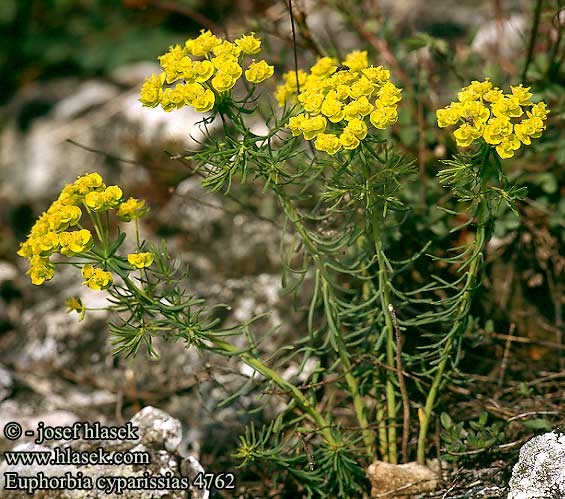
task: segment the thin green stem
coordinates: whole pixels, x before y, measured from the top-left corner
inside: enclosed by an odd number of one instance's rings
[[[378,215],[376,211],[376,207],[372,207],[370,217],[378,266],[379,290],[381,305],[385,319],[386,335],[386,351],[387,365],[394,369],[395,365],[395,340],[393,323],[389,312],[390,296],[390,284],[383,251],[382,241],[380,237],[380,223]],[[396,429],[396,418],[397,414],[395,389],[391,378],[393,371],[390,371],[387,375],[387,379],[385,387],[387,410],[387,420],[388,430],[387,432],[388,448],[387,456],[390,463],[396,464],[398,459],[397,454]]]
[[[374,435],[369,426],[367,415],[367,409],[363,399],[360,393],[358,384],[356,379],[352,372],[352,366],[347,351],[347,347],[341,334],[330,315],[328,282],[323,278],[322,285],[322,292],[324,299],[324,306],[328,319],[328,323],[331,324],[332,334],[334,334],[339,358],[344,371],[344,377],[351,393],[352,398],[357,419],[361,428],[363,439],[368,452],[371,457],[375,457]]]
[[[417,456],[417,461],[421,464],[425,464],[425,448],[431,415],[438,393],[439,388],[443,380],[443,375],[448,361],[451,360],[451,352],[458,332],[466,326],[471,302],[472,291],[479,268],[480,258],[478,254],[471,263],[467,272],[467,276],[465,284],[466,291],[463,295],[456,319],[449,333],[449,337],[440,355],[441,359],[436,370],[423,410],[420,414],[420,426],[418,439]],[[480,226],[476,235],[474,245],[475,247],[473,253],[483,244],[485,232],[484,226]]]
[[[369,425],[367,416],[368,410],[359,388],[358,382],[352,373],[351,364],[345,341],[339,327],[332,318],[329,309],[327,299],[329,277],[325,266],[321,260],[294,206],[283,196],[277,192],[277,195],[285,213],[289,220],[294,224],[314,262],[322,278],[322,285],[324,297],[324,306],[330,329],[335,338],[335,345],[349,390],[353,401],[354,409],[368,454],[372,458],[376,457],[374,441],[375,441],[374,434]]]
[[[377,400],[376,414],[377,424],[378,425],[379,449],[382,460],[388,461],[388,440],[386,423],[385,416],[384,405]]]
[[[331,427],[323,416],[307,399],[297,387],[284,379],[275,371],[258,359],[227,342],[215,337],[208,337],[208,339],[213,345],[215,350],[219,350],[230,356],[236,356],[246,364],[276,384],[281,388],[289,392],[292,397],[300,406],[316,423],[327,444],[335,447],[337,443],[331,431]],[[162,306],[160,302],[155,300],[134,284],[118,265],[108,262],[108,266],[122,278],[131,292],[146,300],[157,308],[166,316],[170,317],[171,312]]]
[[[427,434],[432,413],[447,364],[452,357],[451,353],[459,333],[463,332],[467,325],[473,290],[475,286],[482,259],[482,253],[488,241],[486,228],[491,216],[486,193],[486,189],[488,177],[488,159],[492,150],[487,146],[484,151],[479,170],[481,181],[478,204],[475,210],[478,225],[473,244],[473,249],[470,254],[473,259],[467,269],[464,289],[453,325],[448,333],[448,338],[440,354],[440,361],[435,372],[431,387],[426,400],[423,411],[419,412],[420,425],[417,450],[417,461],[421,464],[425,464],[425,449],[427,438]]]
[[[220,350],[230,356],[236,356],[247,365],[262,375],[276,384],[282,389],[288,392],[297,403],[316,423],[318,428],[327,444],[336,447],[337,443],[331,431],[330,426],[322,414],[311,404],[297,387],[284,379],[277,372],[270,368],[260,360],[247,353],[242,353],[238,348],[231,344],[220,339],[214,338],[210,339],[216,349]]]
[[[135,219],[136,237],[137,246],[139,249],[140,245],[140,240],[139,225],[139,221],[137,217]]]
[[[99,224],[97,222],[97,218],[94,217],[92,212],[86,204],[87,203],[82,203],[85,208],[91,220],[95,230],[97,236],[100,243],[104,246],[105,248],[104,239],[101,233]]]

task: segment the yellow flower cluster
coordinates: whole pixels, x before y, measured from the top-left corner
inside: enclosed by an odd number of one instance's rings
[[[140,102],[146,107],[155,107],[160,104],[165,111],[171,111],[189,105],[199,112],[206,112],[213,108],[218,96],[232,89],[243,73],[243,57],[257,55],[261,49],[261,42],[254,34],[244,35],[232,42],[219,38],[207,30],[202,30],[200,36],[186,41],[184,47],[177,45],[170,47],[169,51],[158,58],[163,71],[159,76],[154,74],[147,78],[141,89]],[[252,83],[260,83],[274,75],[274,67],[269,65],[263,59],[257,62],[253,59],[245,72],[246,79]],[[176,83],[175,88],[166,86]]]
[[[476,141],[484,140],[487,144],[494,145],[500,158],[510,158],[523,144],[527,145],[531,144],[531,139],[540,137],[545,126],[544,122],[549,112],[544,102],[533,104],[530,100],[532,94],[529,87],[525,87],[521,84],[517,86],[510,86],[511,93],[505,94],[488,80],[480,82],[474,81],[458,93],[458,102],[453,102],[447,107],[440,109],[436,112],[438,124],[441,128],[453,125],[459,125],[453,134],[459,147],[467,147]],[[525,112],[525,116],[517,123],[516,118],[523,117]]]
[[[107,289],[112,285],[113,279],[112,274],[99,268],[96,268],[89,264],[84,265],[81,272],[85,280],[83,284],[95,290],[103,290]]]
[[[128,261],[134,269],[142,269],[151,266],[154,260],[154,253],[146,252],[144,253],[138,253],[128,254]]]
[[[26,241],[21,244],[17,254],[29,260],[30,268],[27,273],[30,277],[33,284],[40,285],[54,277],[55,269],[49,258],[57,253],[67,256],[83,255],[89,251],[94,244],[92,233],[87,229],[81,227],[80,222],[84,209],[88,212],[96,212],[104,210],[117,209],[117,215],[121,220],[128,221],[143,216],[147,211],[143,202],[132,198],[122,201],[122,190],[117,186],[106,186],[98,173],[91,173],[80,177],[73,183],[65,186],[57,200],[53,202],[47,211],[42,214],[34,224]],[[94,280],[85,277],[87,285],[96,289],[106,289],[99,287],[99,272]]]
[[[351,150],[356,149],[367,135],[369,123],[378,129],[384,129],[398,121],[397,105],[401,98],[401,90],[390,81],[390,72],[381,66],[368,66],[367,51],[354,51],[347,55],[340,66],[335,58],[321,57],[307,75],[304,71],[290,72],[283,76],[285,83],[277,88],[276,97],[281,107],[286,102],[293,102],[297,99],[304,112],[289,119],[288,125],[294,136],[303,135],[306,140],[316,139],[315,148],[333,155],[342,149]],[[300,92],[296,97],[299,88]]]
[[[121,203],[117,211],[117,215],[122,221],[129,222],[134,219],[143,217],[148,211],[148,209],[145,205],[145,201],[136,199],[131,197],[128,200]]]

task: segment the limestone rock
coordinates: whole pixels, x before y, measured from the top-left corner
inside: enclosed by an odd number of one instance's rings
[[[521,447],[518,463],[514,466],[510,483],[510,491],[507,499],[562,499],[565,495],[565,432],[561,430],[555,430],[548,433],[534,437]]]
[[[393,464],[381,461],[376,461],[367,469],[367,474],[372,486],[371,497],[387,499],[404,499],[416,494],[433,491],[438,486],[438,478],[436,473],[429,468],[414,462],[403,464]]]
[[[132,418],[131,422],[138,426],[140,430],[141,440],[145,446],[164,444],[165,449],[169,451],[175,451],[178,447],[182,439],[182,430],[180,422],[163,411],[153,407],[145,407]]]
[[[520,55],[524,45],[524,40],[527,35],[527,17],[520,15],[515,15],[501,21],[492,20],[485,22],[476,33],[472,43],[471,48],[488,59],[492,59],[493,55],[497,55],[508,60],[512,60]]]

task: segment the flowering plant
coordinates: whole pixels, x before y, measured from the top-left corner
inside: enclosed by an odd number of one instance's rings
[[[140,101],[146,108],[161,105],[166,112],[188,106],[209,115],[201,121],[206,127],[217,113],[224,128],[184,158],[197,164],[207,189],[229,191],[234,181],[244,182],[253,177],[278,204],[288,224],[282,247],[285,292],[308,294],[306,335],[275,361],[263,359],[249,322],[224,330],[212,307],[186,291],[186,275],[175,266],[164,245],[156,247],[137,241],[137,250],[123,257],[119,252],[126,234],[111,231],[110,214],[125,222],[136,221],[148,212],[142,200],[124,199],[119,186],[106,186],[99,174],[87,174],[64,188],[60,196],[35,224],[18,254],[29,258],[32,283],[41,284],[53,278],[55,263],[80,266],[85,286],[111,292],[112,309],[127,315],[111,327],[117,351],[134,356],[143,344],[153,355],[152,338],[157,335],[242,361],[288,396],[288,410],[258,432],[252,427],[243,435],[236,455],[245,462],[261,460],[276,464],[296,478],[308,497],[352,497],[365,488],[363,464],[378,457],[393,463],[410,458],[411,411],[417,406],[418,421],[417,460],[425,463],[429,425],[442,388],[457,365],[461,340],[470,323],[472,296],[480,281],[481,267],[499,204],[506,203],[512,208],[525,193],[509,183],[500,161],[541,135],[548,112],[545,103],[531,104],[529,88],[514,86],[506,96],[488,80],[471,83],[458,94],[459,100],[436,112],[439,127],[459,125],[453,134],[460,147],[479,146],[444,163],[438,177],[466,207],[472,238],[454,257],[434,257],[462,273],[453,283],[431,274],[417,289],[401,289],[397,283],[425,253],[430,243],[406,260],[390,259],[391,239],[411,210],[401,190],[414,171],[413,162],[400,154],[385,140],[381,131],[396,124],[401,93],[384,67],[370,65],[366,51],[353,51],[339,64],[336,58],[320,57],[307,73],[297,68],[285,74],[274,95],[283,110],[268,117],[268,131],[263,135],[253,132],[246,119],[257,109],[246,109],[247,102],[257,102],[256,85],[273,76],[274,68],[263,61],[249,63],[244,73],[244,57],[258,55],[262,42],[252,33],[230,42],[203,30],[198,37],[172,47],[159,59],[164,72],[152,76],[142,85]],[[237,101],[232,91],[243,74],[252,85],[243,101]],[[415,331],[421,344],[407,352],[402,339],[406,331]],[[285,378],[281,371],[299,357],[297,375]],[[243,348],[235,346],[229,339],[238,333],[249,341]],[[85,307],[75,298],[67,306],[84,315]],[[85,212],[95,233],[80,223]],[[408,370],[416,381],[409,387],[404,375]],[[74,260],[50,259],[59,253]],[[340,415],[351,412],[346,425]],[[301,285],[309,279],[311,292]],[[309,361],[316,366],[307,373]]]
[[[335,58],[323,57],[313,66],[308,74],[301,72],[289,72],[284,75],[285,84],[278,87],[276,96],[280,105],[297,99],[304,112],[290,118],[288,125],[294,136],[303,135],[306,140],[316,139],[315,148],[333,155],[342,149],[347,150],[356,149],[368,133],[368,123],[379,129],[384,129],[398,121],[397,104],[401,99],[401,91],[390,80],[390,72],[381,66],[368,66],[367,51],[354,51],[347,56],[339,67]]]
[[[458,93],[458,102],[453,102],[448,106],[437,111],[437,121],[440,128],[458,124],[460,125],[453,133],[458,146],[466,147],[482,139],[485,143],[495,147],[497,154],[504,159],[511,158],[522,145],[531,145],[531,138],[539,138],[545,128],[544,122],[549,112],[544,101],[536,104],[529,102],[533,94],[521,84],[517,86],[511,86],[511,94],[504,94],[498,87],[494,87],[488,79],[482,82],[474,81]],[[512,121],[523,116],[519,122]]]
[[[135,220],[136,225],[138,219],[147,213],[144,202],[130,197],[127,201],[122,200],[123,192],[119,186],[106,186],[98,172],[81,176],[73,183],[65,186],[58,198],[34,224],[26,241],[22,243],[18,255],[28,258],[30,265],[28,273],[33,284],[40,285],[54,277],[55,273],[55,263],[62,264],[69,261],[61,260],[53,262],[50,258],[58,254],[77,258],[76,262],[85,262],[101,263],[108,268],[108,258],[115,257],[116,247],[111,246],[109,237],[109,213],[114,210],[117,218],[127,222]],[[85,279],[84,284],[93,289],[100,290],[107,289],[112,285],[113,279],[111,272],[95,267],[90,263],[86,263],[82,268],[82,274]],[[87,214],[97,237],[96,245],[91,231],[80,224],[84,210]]]
[[[177,45],[171,47],[168,52],[159,57],[163,72],[159,75],[152,74],[146,81],[141,90],[140,102],[147,107],[155,107],[159,105],[167,112],[187,106],[193,107],[195,111],[204,113],[211,110],[218,101],[222,101],[231,91],[244,72],[242,67],[244,58],[259,54],[261,50],[261,42],[254,34],[244,35],[232,42],[218,38],[209,31],[203,30],[198,38],[186,40],[184,47]],[[245,71],[245,79],[252,84],[261,83],[273,75],[275,69],[265,61],[252,59]],[[166,86],[176,83],[174,88]]]

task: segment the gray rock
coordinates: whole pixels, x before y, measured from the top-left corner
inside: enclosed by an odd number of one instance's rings
[[[163,411],[150,406],[144,408],[134,416],[130,421],[140,428],[140,437],[143,444],[147,446],[156,445],[164,445],[165,449],[172,452],[177,449],[182,439],[182,428],[180,422]]]
[[[508,499],[562,499],[565,495],[565,433],[558,430],[534,437],[521,447],[518,463],[513,468],[512,476],[509,484],[510,488]]]
[[[519,56],[524,49],[524,40],[527,36],[527,20],[525,16],[519,15],[514,15],[509,18],[500,21],[494,20],[488,21],[481,25],[474,38],[470,48],[479,53],[485,58],[490,59],[497,56],[510,61]]]
[[[17,268],[12,264],[4,261],[0,261],[0,284],[11,280],[15,280],[18,274]]]
[[[132,161],[141,147],[155,148],[161,152],[164,144],[178,144],[180,152],[186,148],[197,149],[205,134],[199,123],[204,115],[188,107],[174,113],[167,113],[160,108],[143,108],[138,100],[140,87],[144,78],[150,75],[152,70],[158,72],[158,66],[145,64],[131,73],[127,83],[133,86],[123,91],[118,85],[98,80],[87,81],[79,84],[74,80],[63,81],[64,92],[56,92],[47,84],[38,84],[33,92],[14,98],[22,104],[12,106],[11,118],[0,131],[0,197],[10,202],[32,201],[36,202],[51,201],[57,196],[64,184],[71,182],[79,175],[98,170],[104,177],[107,184],[118,183],[122,169],[110,168],[104,156],[77,146],[69,140],[109,155]],[[19,122],[26,108],[41,105],[46,108],[43,115],[34,119],[23,128]],[[117,72],[119,82],[123,81],[127,68]],[[44,105],[49,95],[49,106]],[[214,122],[209,129],[216,127]],[[119,161],[120,168],[125,164]]]

